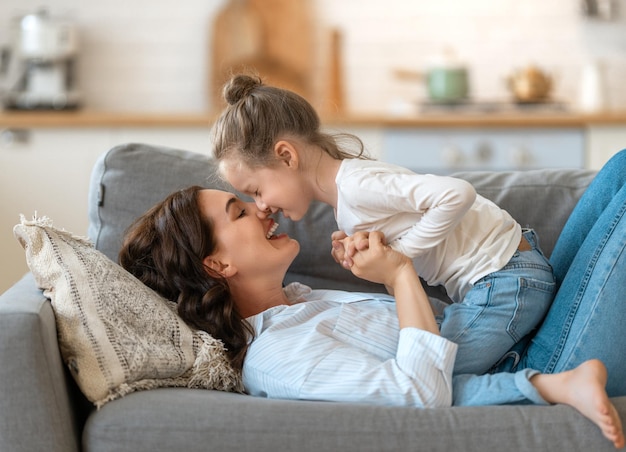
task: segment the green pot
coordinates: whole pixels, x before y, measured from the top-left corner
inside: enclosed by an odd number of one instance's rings
[[[465,100],[468,96],[469,87],[467,70],[461,67],[459,68],[433,68],[428,71],[426,79],[429,97],[432,101],[441,102],[455,102]]]

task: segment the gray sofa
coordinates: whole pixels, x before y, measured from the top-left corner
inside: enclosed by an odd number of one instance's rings
[[[78,390],[62,362],[57,342],[54,315],[50,304],[28,274],[0,297],[0,452],[145,451],[317,451],[489,451],[494,450],[529,451],[550,450],[591,451],[613,450],[593,424],[567,406],[528,406],[456,407],[445,409],[423,409],[262,399],[240,394],[194,389],[168,388],[134,392],[95,411]],[[115,260],[123,230],[137,216],[172,190],[196,183],[214,187],[218,180],[211,176],[213,168],[207,156],[155,146],[130,144],[117,147],[104,154],[94,168],[89,196],[89,236],[99,249]],[[579,196],[593,177],[593,172],[583,170],[544,170],[524,172],[478,172],[457,174],[475,184],[477,190],[511,212],[522,225],[535,227],[540,236],[543,249],[549,254],[561,228]],[[282,219],[280,228],[302,242],[301,256],[295,261],[287,278],[318,287],[381,291],[382,287],[357,280],[336,266],[329,256],[329,236],[335,225],[330,207],[315,205],[306,219],[296,225]],[[613,399],[626,422],[626,397]],[[430,295],[443,296],[435,288]],[[63,219],[53,219],[61,228]]]

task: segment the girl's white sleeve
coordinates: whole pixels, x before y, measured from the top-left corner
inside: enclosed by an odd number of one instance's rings
[[[391,244],[393,248],[413,258],[423,251],[438,246],[457,225],[473,204],[477,195],[475,189],[469,182],[453,177],[390,172],[365,175],[359,183],[358,191],[353,191],[355,197],[353,206],[366,220],[373,221],[376,216],[387,219],[390,223],[398,220],[392,216],[401,213],[414,213],[421,217],[412,224],[401,240]]]

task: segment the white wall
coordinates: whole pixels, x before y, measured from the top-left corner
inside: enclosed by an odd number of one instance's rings
[[[626,99],[626,89],[622,81],[626,75],[626,23],[621,19],[611,24],[595,22],[582,18],[578,0],[436,0],[397,0],[375,1],[343,0],[339,2],[331,0],[318,0],[320,9],[328,11],[324,19],[345,27],[347,42],[347,75],[349,82],[350,104],[355,108],[371,110],[381,109],[390,96],[424,96],[423,91],[411,92],[411,87],[393,80],[388,69],[395,67],[423,68],[433,56],[448,46],[453,47],[460,58],[468,64],[471,70],[472,93],[476,98],[492,99],[507,96],[506,78],[513,70],[532,63],[548,70],[555,77],[557,98],[575,100],[578,94],[580,68],[589,60],[599,58],[606,60],[608,80],[612,88],[612,107],[623,106]],[[626,1],[618,0],[623,10],[626,14]]]
[[[581,66],[589,60],[599,58],[606,62],[611,108],[619,108],[626,103],[626,88],[622,82],[626,77],[626,0],[613,0],[622,10],[622,18],[613,23],[599,23],[582,19],[579,0],[311,0],[320,30],[339,25],[344,32],[345,85],[349,109],[358,112],[385,112],[391,100],[397,96],[418,100],[424,96],[423,87],[396,81],[391,74],[393,68],[423,69],[430,59],[447,46],[452,46],[471,69],[472,94],[477,98],[492,99],[506,96],[505,78],[512,70],[531,63],[539,64],[555,76],[557,98],[576,100]],[[70,15],[80,27],[82,46],[79,71],[87,106],[96,109],[185,112],[204,111],[209,105],[207,90],[208,76],[210,27],[215,14],[224,4],[224,0],[106,0],[51,0],[46,4],[53,13]],[[10,19],[17,15],[33,11],[44,3],[39,0],[3,0],[0,4],[0,42],[7,42]],[[323,62],[319,59],[318,72],[323,74]],[[325,42],[318,36],[319,47]]]

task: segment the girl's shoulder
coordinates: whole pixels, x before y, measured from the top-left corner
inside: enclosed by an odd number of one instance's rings
[[[352,174],[378,174],[382,173],[405,174],[416,174],[407,168],[397,165],[377,160],[367,159],[349,158],[351,159],[344,159],[341,164],[339,173],[345,176]]]

